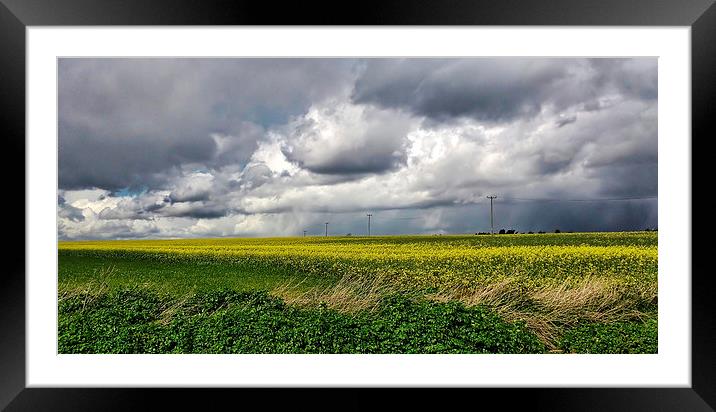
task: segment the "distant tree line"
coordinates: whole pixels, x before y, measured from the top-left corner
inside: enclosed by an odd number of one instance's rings
[[[534,234],[535,232],[531,231],[527,232],[520,232],[516,230],[512,229],[507,230],[503,229],[500,229],[496,234],[504,235],[505,234],[517,234],[521,233],[526,234]],[[490,232],[478,232],[474,234],[477,235],[490,235]],[[561,233],[560,229],[555,229],[554,233]],[[543,231],[538,231],[536,233],[540,234],[544,234],[547,232]],[[567,233],[571,233],[573,232],[569,232]]]
[[[501,235],[506,234],[518,234],[522,232],[512,229],[507,230],[501,229],[496,233]],[[541,234],[545,234],[545,231],[539,231],[537,232],[530,231],[521,233],[526,234],[535,234],[533,233]],[[655,228],[647,228],[643,230],[647,232],[653,231],[655,232],[659,229]],[[490,235],[490,232],[478,232],[474,235]],[[562,233],[561,229],[555,229],[553,233]],[[572,231],[568,231],[564,233],[573,233]]]

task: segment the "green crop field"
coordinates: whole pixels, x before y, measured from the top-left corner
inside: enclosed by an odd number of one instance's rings
[[[657,286],[658,260],[656,232],[430,236],[319,237],[293,238],[91,241],[59,242],[59,347],[61,353],[571,353],[655,353],[657,349]]]

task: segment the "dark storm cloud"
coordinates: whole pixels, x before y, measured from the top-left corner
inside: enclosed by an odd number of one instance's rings
[[[245,164],[255,149],[265,124],[285,121],[290,115],[301,114],[312,104],[344,87],[350,68],[347,61],[318,59],[59,59],[59,180],[61,188],[72,189],[99,187],[112,190],[138,184],[161,185],[166,182],[165,170],[187,163],[201,163],[216,166],[227,164]],[[219,146],[212,134],[222,136]]]
[[[650,200],[638,200],[599,202],[509,202],[497,199],[494,205],[494,221],[495,229],[512,229],[524,233],[531,231],[535,232],[574,231],[637,230],[652,229],[658,226],[656,199]],[[389,209],[372,211],[371,231],[374,235],[397,234],[445,234],[490,232],[490,206],[488,201],[469,205],[439,204],[421,209]],[[367,233],[365,213],[325,211],[300,229],[308,229],[308,235],[323,235],[325,228],[323,222],[330,221],[329,232],[333,235],[343,235],[349,233],[356,235]]]
[[[338,213],[362,212],[366,209],[361,207],[358,208],[348,203],[343,205],[329,204],[318,202],[314,202],[309,204],[293,205],[283,205],[273,208],[262,210],[262,213],[279,214],[289,212],[294,212],[327,213],[325,214]],[[447,198],[439,198],[421,201],[407,202],[399,204],[389,204],[379,205],[369,208],[372,211],[395,211],[418,210],[429,209],[442,206],[450,206],[459,203],[453,196]]]
[[[379,173],[395,168],[404,162],[404,157],[402,153],[379,146],[363,146],[354,152],[346,150],[331,155],[317,161],[304,160],[302,156],[304,154],[299,150],[286,148],[282,151],[288,160],[296,162],[299,166],[318,174],[341,175],[351,175],[356,174]]]
[[[494,220],[495,230],[512,229],[523,233],[543,231],[545,232],[564,231],[642,230],[657,227],[657,200],[610,201],[606,202],[523,202],[502,200],[498,198],[494,204]],[[424,233],[467,233],[490,232],[490,206],[488,201],[475,204],[415,212],[410,214],[409,220],[403,220],[387,217],[383,214],[374,219],[376,228],[386,228],[388,234],[409,222],[415,227],[421,227]]]
[[[656,162],[648,162],[650,163],[617,164],[606,167],[601,167],[595,170],[590,171],[590,175],[600,182],[599,195],[606,197],[623,197],[646,196],[655,196],[658,192],[658,166]]]
[[[656,80],[655,59],[638,59],[631,61],[624,59],[570,59],[476,58],[472,59],[371,59],[366,62],[364,70],[355,83],[352,95],[354,102],[375,104],[385,107],[406,108],[417,114],[433,119],[444,120],[465,116],[481,121],[505,122],[539,113],[545,105],[553,105],[561,110],[581,103],[596,108],[599,103],[593,100],[606,92],[613,91],[646,99],[656,98]]]
[[[656,58],[634,58],[632,59],[590,59],[590,63],[594,69],[594,81],[597,87],[610,87],[617,90],[622,94],[633,97],[645,100],[656,100],[658,93],[658,74],[656,68]]]
[[[202,201],[209,200],[211,194],[209,190],[204,191],[200,191],[187,193],[178,193],[172,192],[168,198],[171,203],[182,202],[187,202]]]
[[[96,187],[113,190],[129,187],[145,185],[152,187],[160,186],[166,182],[166,174],[172,168],[186,162],[200,162],[210,160],[215,152],[215,141],[208,136],[173,136],[186,141],[173,141],[157,136],[149,136],[103,135],[86,130],[69,127],[61,122],[60,127],[59,160],[59,177],[60,187],[64,189],[80,189]]]
[[[352,98],[357,102],[372,103],[388,107],[406,107],[417,114],[437,119],[469,116],[479,120],[494,121],[507,121],[520,116],[532,115],[541,109],[547,88],[565,75],[566,66],[558,64],[544,64],[535,60],[504,59],[426,60],[380,60],[368,60],[365,70],[356,82]]]
[[[301,166],[319,174],[339,174],[337,175],[376,173],[391,169],[400,164],[401,158],[400,156],[387,155],[383,153],[377,153],[377,156],[371,156],[371,152],[366,155],[356,158],[346,155],[343,157],[337,157],[318,165],[307,164],[299,161]],[[288,159],[293,159],[292,153],[287,153]]]
[[[558,229],[562,231],[592,231],[615,230],[643,230],[647,228],[654,228],[658,226],[656,213],[657,205],[657,200],[644,199],[640,200],[577,202],[530,202],[498,203],[494,206],[501,210],[496,218],[496,228],[515,229],[523,232],[532,231],[541,231],[552,232]]]
[[[199,219],[212,219],[227,216],[230,212],[227,208],[217,205],[213,205],[206,202],[200,202],[190,202],[182,203],[170,208],[164,208],[161,213],[162,216],[171,217],[187,217]]]
[[[186,200],[174,202],[169,202],[150,194],[145,196],[140,196],[129,198],[123,198],[116,205],[102,209],[97,215],[97,218],[103,220],[150,220],[159,217],[183,217],[198,218],[216,218],[228,215],[231,212],[225,207],[208,201],[200,200]],[[65,206],[64,210],[69,210],[72,206]]]

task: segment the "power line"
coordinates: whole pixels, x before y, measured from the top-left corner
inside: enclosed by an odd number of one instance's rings
[[[553,198],[533,198],[511,197],[500,197],[502,203],[513,202],[599,202],[622,201],[658,199],[658,196],[636,196],[632,197],[591,198],[569,198],[565,199]],[[490,195],[485,197],[490,200],[490,214],[491,234],[494,234],[494,200],[499,198],[495,195]],[[380,217],[383,221],[390,220],[398,220],[402,221],[415,220],[423,220],[428,217],[422,216],[390,217]],[[368,217],[367,228],[368,237],[371,235],[371,220],[374,215],[370,213],[365,215]],[[462,204],[463,207],[469,204],[479,204],[487,202],[483,201],[475,201]],[[329,222],[325,222],[325,236],[328,237],[328,228]],[[303,230],[304,238],[306,235],[307,230]]]
[[[652,199],[657,199],[659,196],[644,196],[642,197],[630,197],[608,198],[570,198],[566,199],[552,198],[531,198],[501,197],[502,203],[513,201],[526,202],[592,202],[615,201],[643,200]],[[383,216],[379,218],[384,221],[387,220],[408,220],[425,219],[424,216],[392,217],[387,217]],[[484,201],[476,201],[459,205],[461,206],[466,206],[469,204],[478,204],[487,203]],[[494,223],[494,203],[491,212],[491,219]],[[498,196],[494,196],[490,199],[491,205],[494,199],[498,199]],[[490,198],[492,196],[486,196],[486,198]]]
[[[501,199],[506,200],[532,202],[590,202],[613,201],[643,200],[650,199],[655,199],[659,196],[644,196],[642,197],[631,197],[609,198],[598,198],[568,199],[544,198],[519,198],[505,197]]]

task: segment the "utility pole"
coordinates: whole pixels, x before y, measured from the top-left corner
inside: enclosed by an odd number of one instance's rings
[[[372,215],[373,214],[367,214],[368,220],[368,236],[370,236],[370,222]]]
[[[490,199],[490,212],[491,230],[491,234],[494,234],[494,229],[493,210],[493,199],[497,198],[497,196],[491,195],[490,195],[486,197]]]
[[[325,222],[325,235],[327,238],[328,234],[328,226],[329,222]]]

